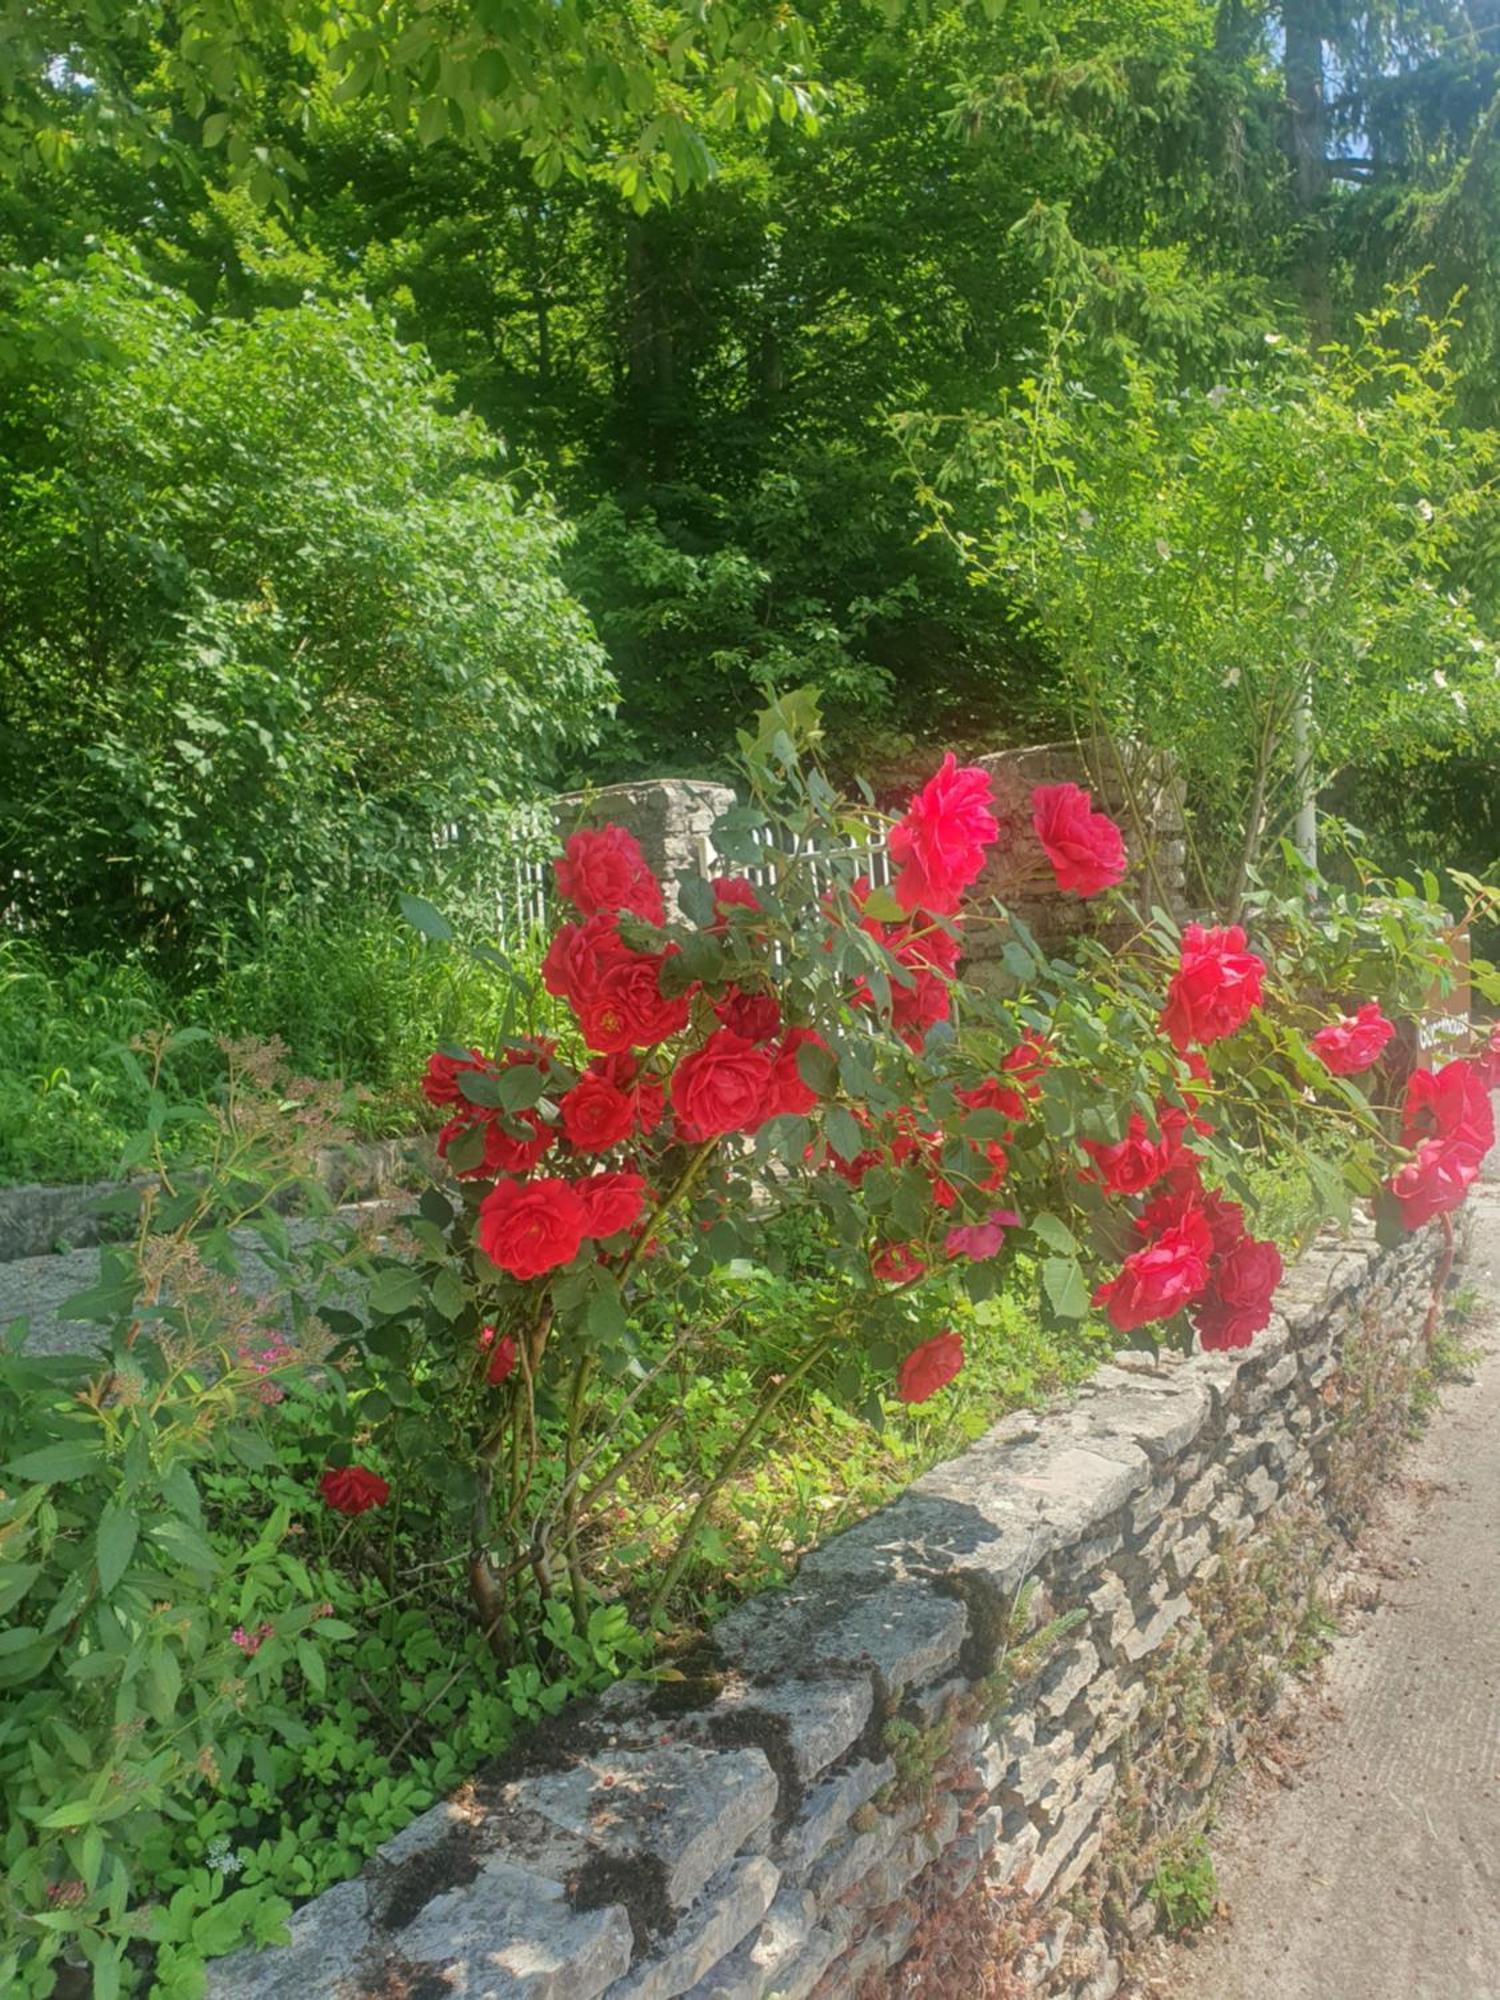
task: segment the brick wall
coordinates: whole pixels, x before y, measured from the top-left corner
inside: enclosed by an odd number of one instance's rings
[[[296,1915],[291,1946],[221,1961],[209,1981],[213,2000],[329,1995],[481,2000],[846,2000],[880,1993],[916,1935],[983,1881],[1018,1912],[1013,1970],[1018,1989],[1103,2000],[1116,1989],[1122,1945],[1140,1925],[1150,1844],[1198,1809],[1262,1699],[1321,1561],[1355,1511],[1382,1445],[1401,1432],[1435,1265],[1430,1231],[1389,1252],[1361,1232],[1320,1241],[1287,1277],[1272,1325],[1244,1355],[1118,1356],[1064,1406],[1009,1419],[879,1513],[808,1556],[791,1588],[753,1600],[716,1627],[711,1655],[683,1683],[622,1686],[575,1713],[392,1840],[360,1880],[332,1890]]]

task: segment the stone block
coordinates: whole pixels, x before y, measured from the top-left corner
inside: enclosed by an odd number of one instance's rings
[[[657,1864],[663,1893],[674,1908],[684,1908],[698,1895],[710,1877],[772,1816],[778,1794],[775,1779],[762,1752],[749,1749],[712,1751],[680,1744],[645,1752],[596,1752],[565,1773],[524,1779],[513,1788],[518,1802],[573,1836],[585,1839],[594,1855]]]
[[[1086,1639],[1069,1647],[1049,1664],[1040,1678],[1035,1697],[1035,1706],[1045,1715],[1055,1720],[1060,1719],[1101,1667],[1101,1659],[1096,1647]]]
[[[843,1945],[838,1932],[817,1922],[811,1898],[803,1892],[779,1892],[759,1929],[700,1980],[685,2000],[764,2000],[773,1993],[777,2000],[805,2000]]]
[[[1184,1586],[1196,1574],[1211,1552],[1213,1538],[1206,1527],[1200,1527],[1190,1533],[1179,1535],[1168,1547],[1166,1558],[1168,1572],[1179,1587]]]
[[[1037,1897],[1045,1895],[1063,1869],[1083,1851],[1090,1860],[1102,1840],[1105,1803],[1115,1788],[1116,1774],[1112,1764],[1105,1763],[1092,1772],[1080,1783],[1077,1801],[1054,1829],[1044,1835],[1026,1882],[1028,1893]]]
[[[472,1882],[436,1896],[392,1942],[405,1962],[440,1972],[450,1993],[462,2000],[596,2000],[629,1969],[633,1933],[627,1911],[620,1903],[585,1912],[571,1910],[561,1886],[490,1855]],[[301,1995],[327,1988],[303,1986]]]
[[[1191,1608],[1188,1598],[1183,1594],[1166,1598],[1135,1629],[1124,1636],[1120,1650],[1130,1662],[1137,1663],[1160,1645]]]
[[[707,1884],[702,1897],[678,1926],[664,1946],[608,1989],[608,2000],[675,2000],[704,1978],[761,1923],[771,1905],[779,1884],[779,1871],[767,1858],[753,1857],[733,1861]]]
[[[376,1940],[371,1917],[369,1887],[358,1879],[337,1885],[293,1913],[289,1921],[290,1940],[284,1945],[241,1951],[211,1963],[206,1970],[206,2000],[304,2000],[312,1993],[335,1993],[344,1982],[354,1985],[362,1966],[373,1958]]]
[[[753,1678],[769,1682],[812,1670],[864,1667],[877,1676],[888,1698],[906,1687],[938,1679],[956,1664],[968,1628],[961,1601],[938,1592],[924,1570],[925,1549],[912,1544],[910,1513],[904,1498],[813,1552],[804,1561],[795,1584],[781,1592],[769,1593],[731,1612],[715,1629],[715,1643],[726,1662]]]
[[[908,1809],[879,1815],[877,1823],[866,1831],[847,1833],[829,1849],[808,1874],[806,1886],[813,1896],[820,1917],[886,1861],[912,1826],[913,1812]]]
[[[888,1694],[931,1681],[957,1663],[968,1628],[964,1606],[956,1599],[939,1595],[928,1586],[911,1579],[872,1593],[818,1632],[812,1643],[813,1658],[832,1664],[864,1663],[875,1670]]]
[[[895,1779],[895,1765],[889,1758],[876,1762],[863,1760],[822,1782],[806,1795],[798,1812],[775,1849],[786,1873],[800,1876],[846,1829],[852,1815]]]
[[[727,1743],[761,1740],[757,1719],[768,1718],[776,1735],[765,1747],[772,1757],[784,1749],[797,1779],[805,1784],[845,1755],[861,1736],[873,1711],[874,1693],[868,1674],[810,1679],[781,1679],[765,1685],[726,1688],[705,1715],[711,1737]]]
[[[1205,1384],[1188,1370],[1143,1376],[1112,1368],[1099,1369],[1081,1391],[1076,1409],[1086,1437],[1100,1443],[1113,1438],[1139,1447],[1157,1467],[1173,1464],[1203,1432],[1211,1416],[1211,1399]]]

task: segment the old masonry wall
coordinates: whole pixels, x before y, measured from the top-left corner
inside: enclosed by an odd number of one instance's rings
[[[1436,1264],[1432,1230],[1388,1251],[1360,1228],[1320,1238],[1287,1276],[1271,1326],[1240,1355],[1119,1356],[1062,1406],[1010,1418],[877,1514],[808,1556],[791,1588],[755,1598],[718,1625],[700,1670],[678,1685],[624,1684],[576,1712],[388,1842],[361,1878],[328,1891],[294,1915],[289,1945],[220,1961],[209,1978],[212,2000],[305,2000],[314,1995],[415,2000],[864,2000],[896,1990],[891,1970],[939,1927],[985,1908],[1018,1991],[1108,2000],[1131,1939],[1152,1921],[1145,1883],[1270,1700],[1329,1552],[1357,1514],[1385,1450],[1404,1429]]]

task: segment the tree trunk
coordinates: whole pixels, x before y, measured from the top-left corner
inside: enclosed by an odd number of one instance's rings
[[[1329,184],[1322,0],[1283,0],[1282,15],[1285,42],[1283,72],[1288,111],[1287,145],[1301,227],[1297,266],[1298,285],[1313,347],[1324,345],[1334,337],[1327,202]]]

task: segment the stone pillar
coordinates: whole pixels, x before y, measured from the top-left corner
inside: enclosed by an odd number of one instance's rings
[[[1160,904],[1180,919],[1186,909],[1184,791],[1165,757],[1139,753],[1122,774],[1110,751],[1102,767],[1092,767],[1082,747],[1069,741],[991,753],[972,760],[991,775],[1000,836],[985,869],[971,891],[976,918],[990,898],[999,898],[1048,951],[1062,948],[1068,939],[1083,934],[1110,935],[1099,904],[1058,891],[1053,871],[1032,827],[1031,798],[1035,786],[1073,782],[1091,790],[1094,806],[1117,821],[1124,832],[1130,864],[1122,889],[1142,908]],[[978,962],[999,956],[1005,941],[1003,928],[980,922],[970,932],[967,957]]]
[[[561,840],[582,826],[620,825],[635,835],[651,868],[661,881],[670,916],[676,914],[676,882],[681,875],[708,875],[713,869],[712,827],[716,819],[736,801],[732,787],[707,781],[663,779],[607,786],[590,792],[562,795],[555,802],[557,824]]]

